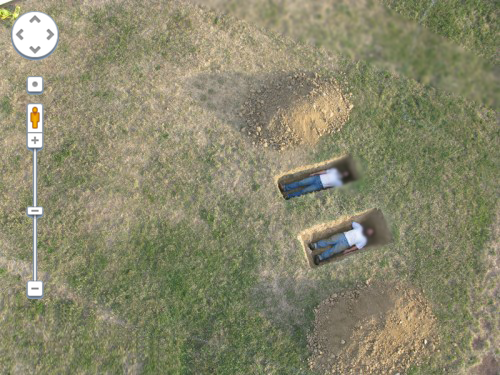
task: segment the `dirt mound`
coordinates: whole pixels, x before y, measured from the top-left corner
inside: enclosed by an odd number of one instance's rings
[[[246,124],[243,130],[255,139],[254,143],[281,150],[296,145],[305,144],[314,145],[322,135],[329,134],[340,130],[349,117],[349,113],[352,107],[342,93],[334,80],[330,78],[323,78],[316,74],[311,74],[303,72],[295,72],[271,77],[258,88],[250,91],[250,95],[243,104],[240,114]]]
[[[309,347],[312,354],[309,360],[310,368],[325,374],[371,374],[402,373],[413,364],[417,364],[436,348],[436,339],[434,331],[435,321],[430,308],[421,295],[412,290],[405,290],[400,287],[370,286],[339,294],[334,294],[320,304],[316,310],[315,328],[309,339]]]

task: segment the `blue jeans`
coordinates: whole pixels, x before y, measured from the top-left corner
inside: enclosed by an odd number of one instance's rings
[[[300,188],[302,189],[287,195],[289,198],[296,197],[312,192],[322,190],[324,185],[322,185],[320,176],[312,176],[306,178],[299,181],[293,182],[289,184],[285,184],[283,188],[284,192],[286,192]]]
[[[321,240],[315,243],[314,244],[314,248],[317,249],[324,248],[328,248],[319,255],[321,261],[325,260],[333,256],[341,253],[346,250],[350,247],[348,241],[343,233],[339,233],[326,240]]]

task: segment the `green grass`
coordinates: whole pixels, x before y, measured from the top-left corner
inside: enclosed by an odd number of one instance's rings
[[[441,1],[427,0],[423,1],[419,0],[381,0],[384,4],[401,14],[424,25],[436,33],[444,36],[469,49],[476,51],[485,57],[494,61],[497,55],[498,41],[498,4],[491,0],[453,0]]]
[[[495,108],[498,104],[498,77],[496,65],[486,51],[496,46],[493,39],[496,33],[495,12],[491,1],[459,1],[438,1],[428,14],[431,18],[421,21],[446,24],[451,28],[460,23],[460,18],[455,12],[460,12],[463,25],[469,17],[476,17],[476,23],[467,26],[463,31],[471,34],[469,38],[444,32],[430,26],[426,28],[421,26],[419,14],[423,13],[431,1],[377,1],[355,2],[344,0],[320,3],[312,1],[290,0],[253,0],[242,2],[235,0],[192,0],[198,3],[242,19],[299,41],[323,48],[335,55],[340,54],[353,59],[371,63],[380,68],[392,71],[420,82]],[[461,45],[472,43],[474,33],[481,28],[488,29],[488,42],[481,46],[480,55],[475,48],[462,49]],[[410,5],[419,10],[412,13],[407,9]],[[471,10],[472,3],[479,3],[476,10]],[[433,19],[434,13],[438,8],[443,10]]]
[[[6,115],[10,115],[12,111],[12,107],[8,96],[4,96],[0,101],[0,110]]]
[[[39,270],[51,274],[43,301],[28,301],[25,296],[25,280],[5,272],[0,275],[5,306],[0,327],[0,372],[9,373],[20,367],[26,373],[111,373],[124,372],[188,374],[308,374],[306,340],[317,304],[334,291],[348,289],[365,280],[403,282],[422,290],[438,319],[442,349],[420,367],[412,370],[414,374],[438,374],[444,366],[452,372],[470,364],[472,330],[477,323],[470,297],[480,285],[484,271],[485,242],[495,209],[498,130],[494,113],[475,104],[370,66],[340,58],[333,67],[326,53],[268,35],[245,24],[224,17],[214,25],[214,15],[179,3],[152,2],[149,9],[137,9],[132,1],[98,8],[80,5],[81,25],[73,29],[72,11],[62,0],[52,0],[46,5],[60,9],[57,21],[75,51],[57,51],[39,71],[54,88],[44,93],[49,115],[45,131],[46,146],[40,154],[39,201],[46,211],[39,225]],[[254,147],[246,136],[235,129],[232,113],[245,93],[243,82],[253,83],[281,70],[307,69],[335,77],[353,97],[354,110],[341,132],[326,137],[308,152],[279,153]],[[396,239],[392,244],[328,267],[310,271],[296,237],[302,229],[374,207],[381,208]],[[0,152],[2,166],[0,210],[3,214],[0,238],[3,256],[30,261],[32,224],[24,212],[30,196],[31,155],[25,150],[22,126],[4,128],[5,145]],[[364,165],[365,174],[356,189],[331,190],[288,201],[279,198],[273,176],[298,166],[324,160],[349,152]],[[31,66],[7,60],[1,85],[13,93],[29,73]],[[25,115],[25,103],[12,100],[12,112],[4,115],[6,123],[19,124]],[[0,34],[0,50],[10,43],[7,29]],[[95,32],[96,18],[113,27]],[[200,90],[212,90],[207,103],[198,99]],[[99,317],[110,310],[122,323]],[[63,286],[72,293],[57,292],[53,285]],[[83,29],[90,43],[79,43]],[[111,45],[99,47],[105,36]]]
[[[126,337],[123,331],[106,323],[100,322],[92,312],[71,300],[63,299],[53,299],[49,296],[53,289],[52,283],[45,283],[47,296],[41,300],[31,301],[26,298],[24,281],[11,277],[4,273],[0,273],[0,280],[2,284],[2,293],[1,300],[3,308],[0,314],[2,318],[2,349],[0,353],[0,362],[3,373],[10,373],[14,368],[25,373],[44,373],[65,372],[67,368],[77,369],[81,373],[119,372],[122,366],[123,353],[134,354],[134,348]],[[70,348],[60,343],[79,343]],[[51,340],[46,339],[47,334],[51,335]],[[33,361],[33,357],[40,360]]]

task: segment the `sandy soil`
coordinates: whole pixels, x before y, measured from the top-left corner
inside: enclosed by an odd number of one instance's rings
[[[303,72],[293,72],[274,76],[269,81],[263,82],[259,89],[251,91],[249,96],[242,106],[240,115],[247,124],[242,130],[254,138],[256,144],[280,150],[296,145],[304,144],[311,145],[315,144],[321,136],[339,131],[349,118],[349,113],[353,106],[351,106],[334,81],[319,76]]]
[[[311,369],[327,374],[369,374],[404,373],[411,365],[419,363],[437,348],[437,339],[434,331],[435,321],[430,308],[421,294],[413,290],[404,288],[400,286],[376,285],[361,287],[355,290],[334,294],[320,304],[316,310],[315,328],[309,339],[311,355],[309,362]]]

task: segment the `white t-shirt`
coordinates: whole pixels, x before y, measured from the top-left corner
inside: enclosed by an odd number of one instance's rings
[[[363,226],[356,222],[352,222],[352,230],[345,232],[344,233],[345,236],[348,242],[351,247],[355,245],[358,249],[362,248],[367,244],[367,240],[363,233]]]
[[[342,178],[342,176],[339,171],[335,168],[330,168],[332,169],[327,169],[325,174],[320,174],[321,182],[324,188],[331,187],[337,187],[343,185]]]

